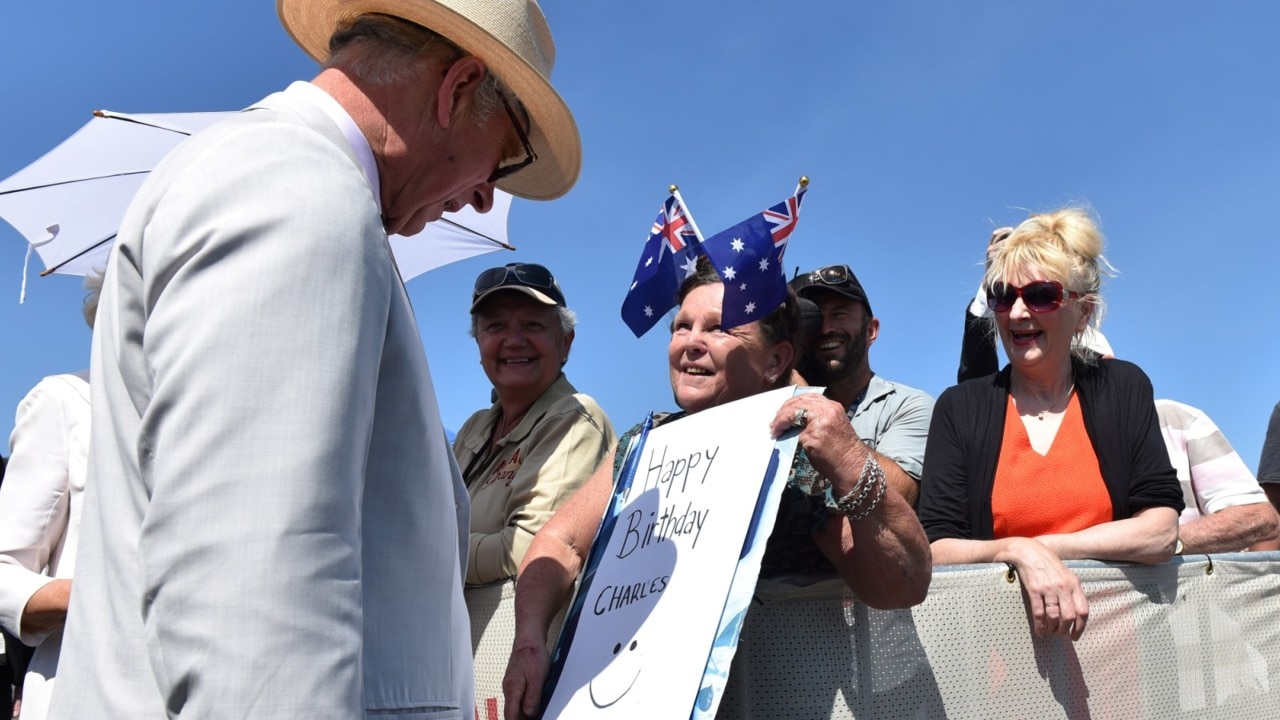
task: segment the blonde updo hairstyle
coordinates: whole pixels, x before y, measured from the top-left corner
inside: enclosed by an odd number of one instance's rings
[[[983,279],[983,286],[987,288],[1026,269],[1034,268],[1045,274],[1045,279],[1059,281],[1066,289],[1084,294],[1077,301],[1090,310],[1088,326],[1097,329],[1105,312],[1105,305],[1100,292],[1103,275],[1114,275],[1114,269],[1102,254],[1104,238],[1096,222],[1088,211],[1077,207],[1069,207],[1046,213],[1033,214],[1021,223],[997,248]],[[1077,333],[1071,352],[1084,360],[1096,359],[1079,342],[1082,333]]]

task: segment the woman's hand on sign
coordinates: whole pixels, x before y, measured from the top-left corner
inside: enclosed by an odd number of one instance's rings
[[[781,406],[770,426],[775,438],[793,429],[799,429],[798,441],[807,454],[815,470],[829,478],[850,478],[850,485],[857,480],[868,452],[852,428],[845,410],[842,405],[817,393],[804,393],[789,399]]]

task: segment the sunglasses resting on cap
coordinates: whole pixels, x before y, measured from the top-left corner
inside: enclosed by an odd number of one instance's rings
[[[799,274],[789,282],[789,287],[799,295],[805,295],[806,290],[824,289],[838,293],[863,304],[866,308],[868,314],[871,314],[870,304],[865,291],[852,270],[845,264],[827,266],[807,273]]]
[[[1029,283],[1020,287],[997,282],[989,287],[987,293],[988,306],[995,312],[1002,313],[1009,312],[1019,296],[1028,310],[1037,313],[1051,312],[1059,308],[1067,299],[1084,297],[1083,293],[1065,289],[1060,282],[1048,280],[1042,280]]]
[[[821,283],[830,286],[840,286],[850,283],[858,284],[854,274],[847,265],[831,265],[811,272],[798,275],[790,282],[792,289],[796,291]]]
[[[491,293],[506,288],[520,290],[548,305],[566,306],[564,294],[550,271],[542,265],[530,263],[511,263],[501,267],[492,268],[483,272],[477,277],[473,293],[472,312],[482,299]]]

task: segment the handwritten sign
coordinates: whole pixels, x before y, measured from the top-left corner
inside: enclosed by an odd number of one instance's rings
[[[651,430],[642,447],[632,446],[628,459],[635,471],[629,487],[617,495],[599,537],[554,657],[559,674],[543,718],[680,718],[695,715],[695,706],[713,712],[736,641],[741,618],[754,587],[764,543],[772,529],[781,490],[786,481],[795,449],[795,437],[774,441],[768,424],[794,389],[784,388],[700,412]]]

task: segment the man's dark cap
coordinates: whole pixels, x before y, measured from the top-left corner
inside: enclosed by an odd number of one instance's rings
[[[831,265],[810,272],[798,274],[788,285],[802,298],[814,299],[816,293],[826,291],[838,294],[863,304],[869,316],[873,315],[865,290],[851,269],[846,265]]]

